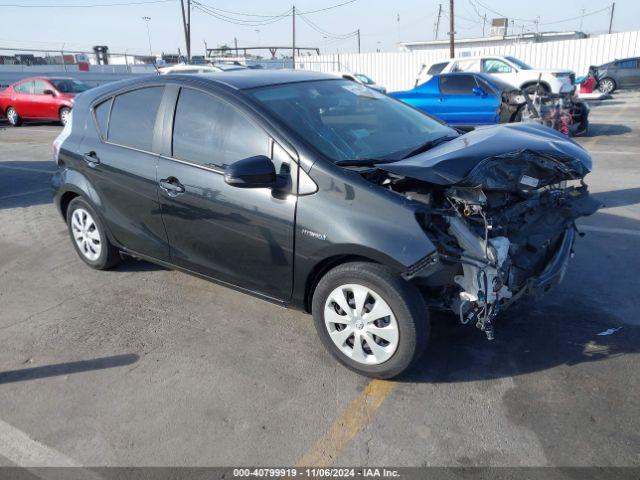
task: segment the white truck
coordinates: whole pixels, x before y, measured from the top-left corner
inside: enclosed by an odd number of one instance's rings
[[[490,56],[453,58],[447,61],[437,62],[428,67],[424,66],[416,78],[416,85],[426,82],[434,75],[461,71],[472,72],[481,72],[492,75],[516,87],[532,93],[537,89],[541,92],[560,94],[575,92],[575,74],[572,70],[550,69],[537,69],[514,57],[491,55]]]

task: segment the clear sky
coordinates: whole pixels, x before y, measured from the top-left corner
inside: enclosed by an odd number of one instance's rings
[[[184,52],[184,39],[178,0],[154,0],[160,2],[138,5],[77,8],[81,5],[151,1],[147,0],[0,0],[0,47],[53,48],[89,49],[94,45],[108,45],[113,52],[149,53],[146,24],[142,17],[150,17],[149,26],[153,53],[176,52],[179,46]],[[342,38],[360,28],[362,51],[394,51],[398,41],[430,40],[434,38],[434,27],[439,3],[443,9],[438,38],[444,39],[448,29],[448,0],[356,0],[340,7],[306,15],[307,23],[300,17],[297,21],[297,45],[319,47],[325,52],[344,52],[357,51],[356,37]],[[293,5],[292,0],[197,0],[200,6],[192,9],[192,54],[203,54],[205,40],[210,48],[223,44],[232,45],[236,37],[239,45],[291,45],[291,17],[272,17],[288,11]],[[456,34],[461,37],[482,36],[482,16],[497,17],[496,12],[514,19],[515,25],[512,32],[535,31],[537,19],[540,31],[579,29],[583,12],[582,30],[591,33],[603,33],[608,29],[610,1],[594,0],[455,0]],[[613,24],[613,31],[640,30],[640,0],[616,0]],[[295,0],[296,9],[301,12],[309,12],[342,3],[349,0]],[[38,5],[33,8],[21,8],[14,5]],[[72,5],[76,8],[64,8],[59,5]],[[240,21],[238,25],[225,20]],[[240,15],[223,11],[254,15]]]

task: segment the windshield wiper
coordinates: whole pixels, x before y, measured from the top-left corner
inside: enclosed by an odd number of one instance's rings
[[[353,159],[339,160],[335,162],[335,165],[346,167],[355,166],[372,166],[378,164],[385,164],[394,162],[399,160],[397,159],[385,159],[367,158],[362,159]]]
[[[440,144],[458,137],[457,136],[445,135],[444,136],[428,141],[420,145],[412,150],[403,157],[401,158],[405,159],[413,156],[428,150]]]

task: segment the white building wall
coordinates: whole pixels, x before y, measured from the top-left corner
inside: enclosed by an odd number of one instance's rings
[[[456,48],[456,56],[510,55],[519,58],[535,67],[571,69],[579,76],[586,74],[589,65],[598,65],[619,58],[640,56],[640,31],[635,31],[596,36],[584,39],[568,40],[553,42],[516,44],[475,48]],[[412,88],[419,71],[424,64],[429,65],[438,61],[443,61],[449,58],[449,48],[443,48],[438,50],[407,52],[335,54],[297,58],[297,68],[330,73],[341,71],[349,71],[363,73],[371,77],[377,82],[387,87],[390,92]]]

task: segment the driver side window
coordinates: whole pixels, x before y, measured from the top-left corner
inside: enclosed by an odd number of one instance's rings
[[[244,114],[229,103],[211,94],[188,88],[181,88],[174,117],[173,140],[173,157],[205,166],[220,168],[246,158],[262,155],[272,158],[270,142],[270,138],[264,130],[255,124]],[[279,174],[283,165],[276,165],[276,170]]]
[[[504,61],[496,59],[484,59],[483,62],[483,71],[486,73],[491,74],[512,73],[512,67]]]

